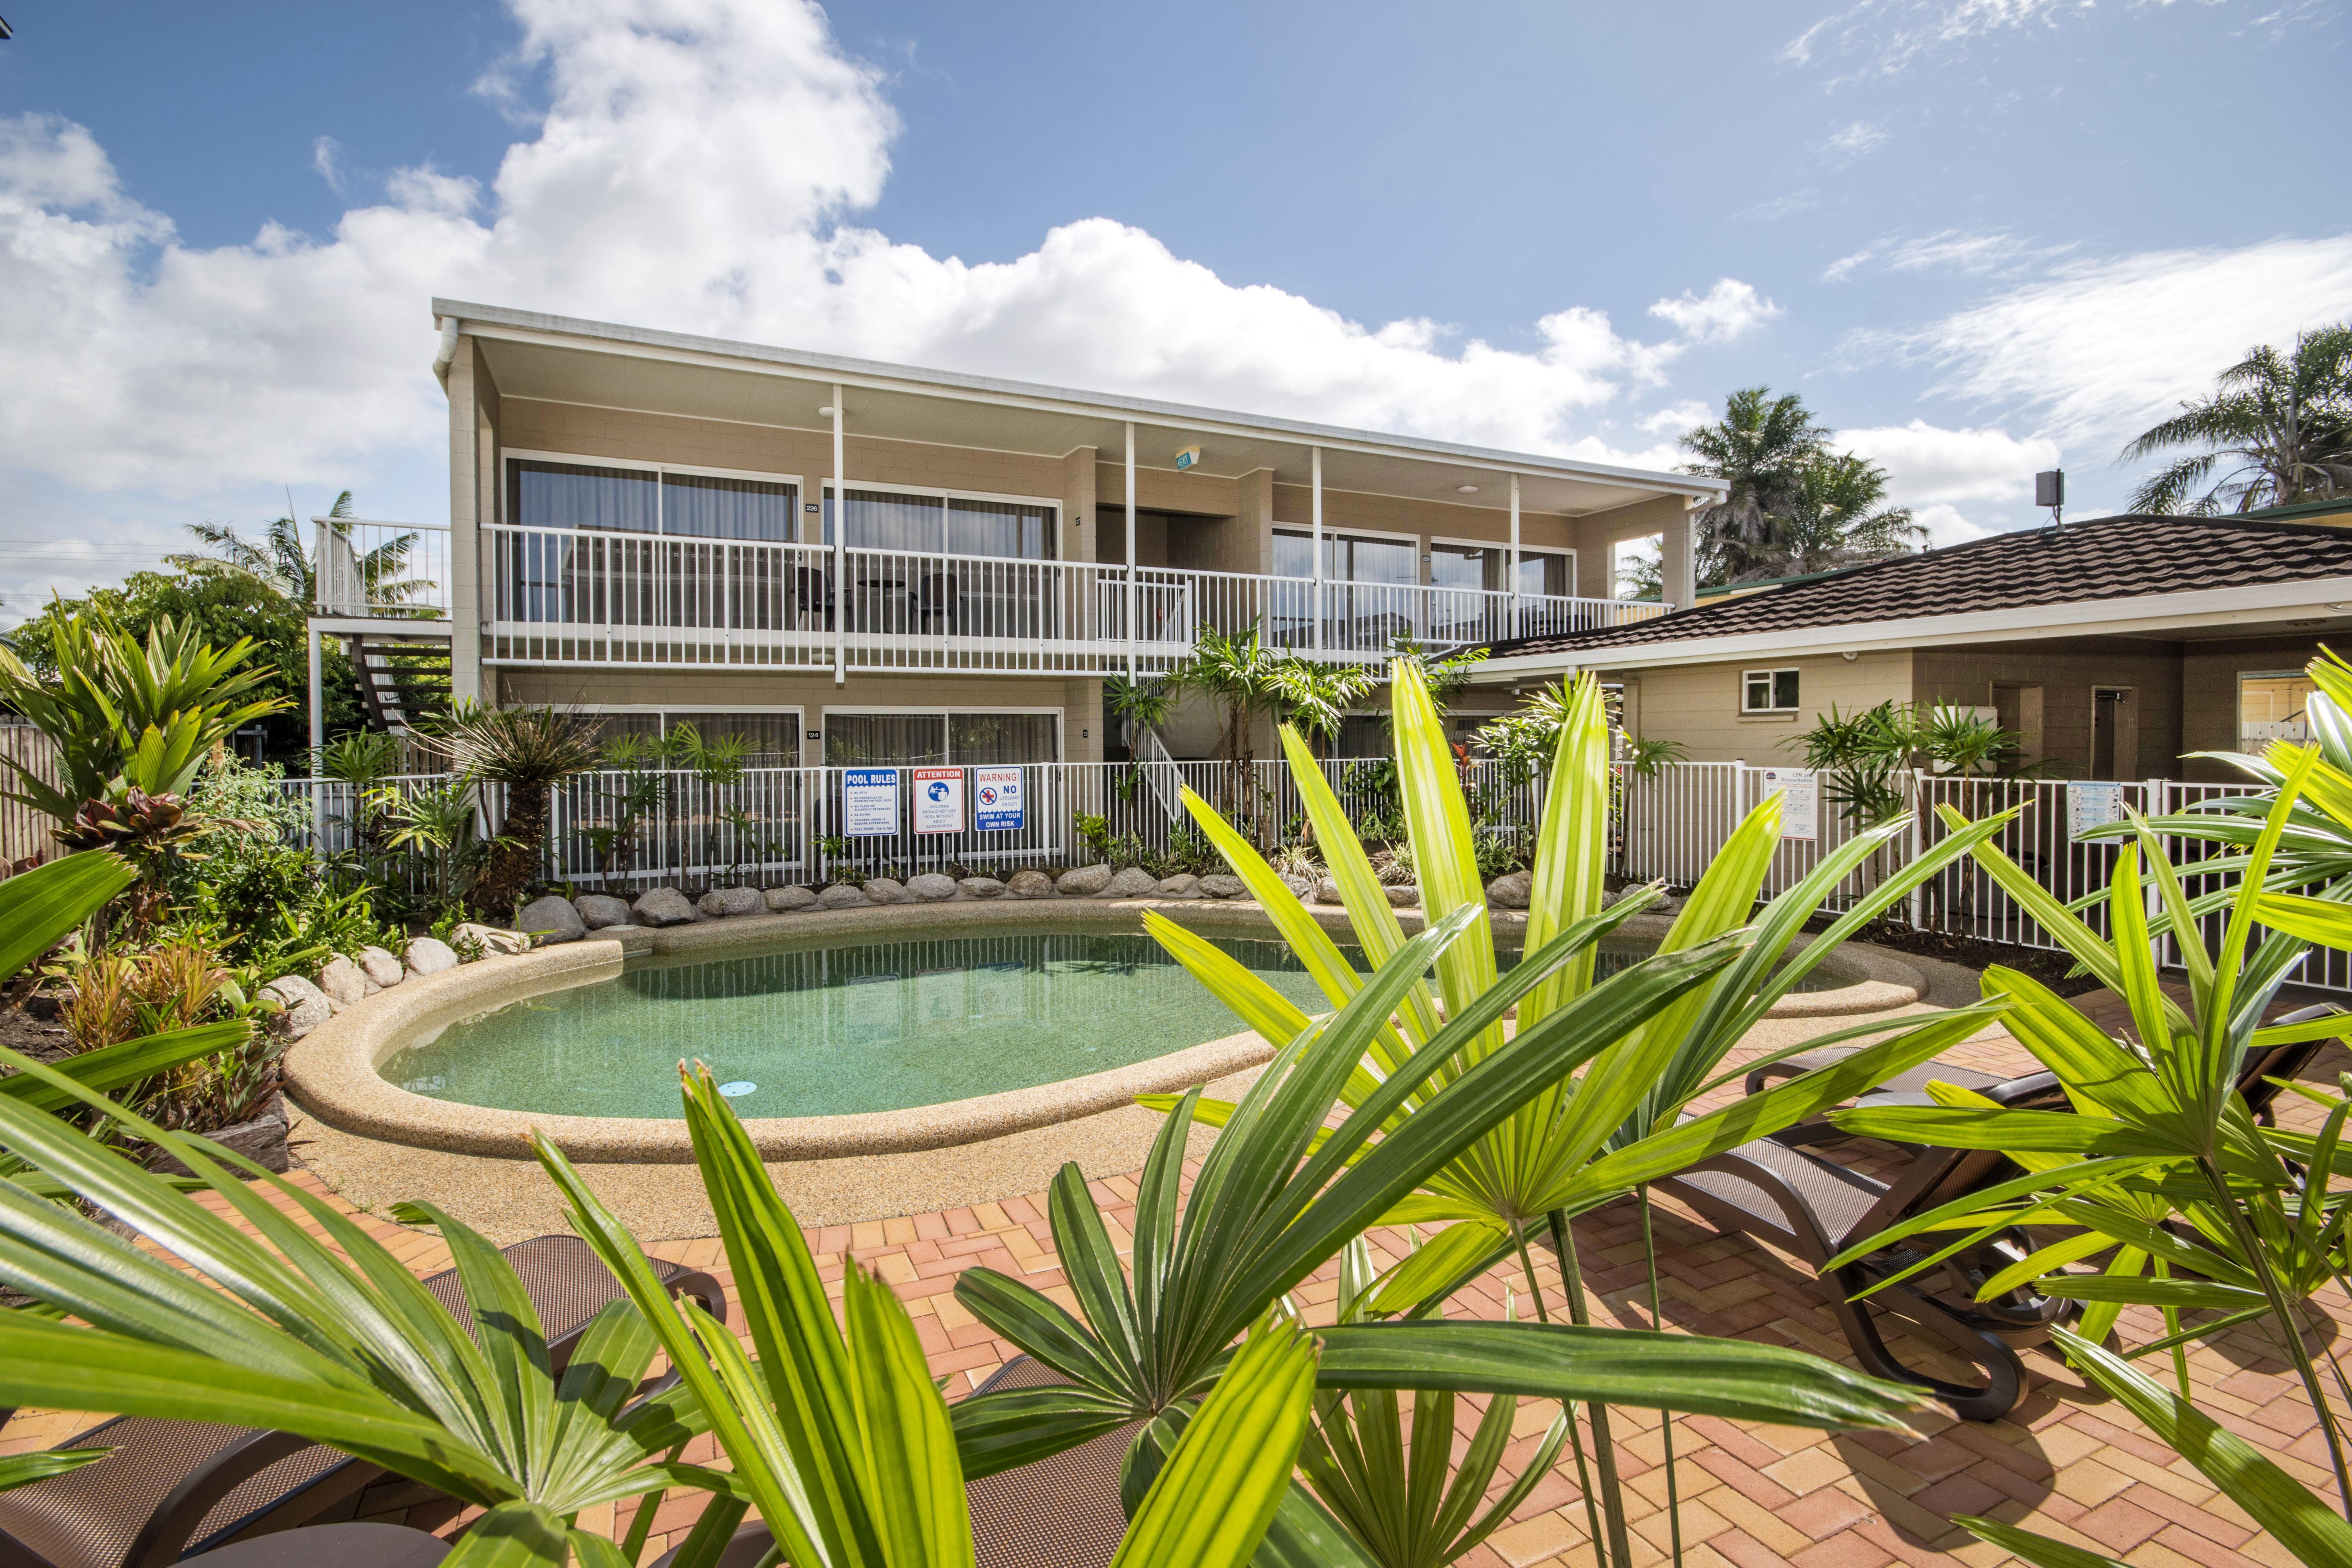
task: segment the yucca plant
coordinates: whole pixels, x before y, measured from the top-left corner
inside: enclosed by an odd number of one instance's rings
[[[593,726],[581,716],[548,706],[493,708],[470,701],[457,705],[425,733],[423,742],[478,784],[503,785],[507,794],[504,819],[468,894],[479,912],[489,921],[511,919],[518,898],[539,877],[554,784],[595,766],[600,757]]]
[[[1595,943],[1657,899],[1653,888],[1604,907],[1602,879],[1612,787],[1606,710],[1597,682],[1584,678],[1568,693],[1536,848],[1523,962],[1499,975],[1467,810],[1437,710],[1409,664],[1391,670],[1392,725],[1403,814],[1432,929],[1467,921],[1466,934],[1437,958],[1430,987],[1344,810],[1286,731],[1302,797],[1360,948],[1379,968],[1364,982],[1316,920],[1242,837],[1195,798],[1186,802],[1342,1016],[1404,960],[1412,969],[1339,1095],[1356,1121],[1376,1112],[1397,1140],[1488,1061],[1580,1016],[1627,976],[1665,970],[1712,951],[1727,954],[1654,1008],[1591,1043],[1517,1106],[1422,1173],[1380,1217],[1386,1224],[1441,1223],[1447,1227],[1385,1280],[1374,1302],[1384,1312],[1409,1312],[1516,1255],[1541,1320],[1530,1245],[1548,1238],[1562,1262],[1572,1322],[1586,1321],[1569,1217],[1638,1191],[1649,1181],[1803,1120],[1951,1046],[1985,1024],[1990,1008],[1933,1016],[1837,1063],[1706,1116],[1680,1121],[1689,1103],[1719,1084],[1724,1059],[1770,1007],[1844,940],[2000,824],[1958,834],[1864,895],[1800,952],[1794,939],[1869,857],[1908,826],[1897,820],[1825,853],[1813,872],[1757,910],[1780,840],[1780,796],[1767,797],[1735,831],[1652,956],[1595,985]],[[1272,1042],[1312,1028],[1307,1014],[1215,949],[1154,925],[1172,952]],[[1600,1469],[1601,1517],[1615,1560],[1631,1562],[1604,1397],[1590,1409]],[[1790,1052],[1885,1031],[1883,1023],[1822,1036]],[[1517,1005],[1517,1038],[1507,1047],[1496,996]],[[1204,1103],[1204,1119],[1222,1121],[1232,1109]],[[1680,1409],[1670,1398],[1630,1403]]]
[[[776,1192],[756,1149],[706,1068],[681,1073],[687,1120],[756,1358],[692,1302],[668,1300],[631,1237],[551,1143],[537,1142],[540,1160],[571,1203],[573,1226],[618,1277],[683,1375],[733,1467],[735,1497],[715,1502],[697,1533],[719,1538],[754,1504],[788,1563],[849,1568],[969,1568],[974,1559],[957,1436],[903,1304],[875,1275],[854,1264],[845,1279],[841,1328],[798,1223]],[[1308,1335],[1271,1317],[1258,1320],[1134,1509],[1116,1563],[1122,1568],[1227,1568],[1251,1561],[1283,1496],[1308,1420],[1317,1351]]]
[[[2266,1322],[2320,1421],[2347,1512],[2352,1514],[2352,1487],[2340,1426],[2306,1341],[2301,1302],[2332,1271],[2344,1235],[2339,1195],[2327,1192],[2327,1175],[2352,1173],[2341,1150],[2342,1108],[2317,1137],[2261,1128],[2236,1087],[2248,1051],[2344,1034],[2345,1016],[2264,1026],[2264,1013],[2308,951],[2308,935],[2352,945],[2352,910],[2335,900],[2263,892],[2273,858],[2322,759],[2315,748],[2290,748],[2279,792],[2252,847],[2218,943],[2211,945],[2152,824],[2137,818],[2115,867],[2107,902],[2114,939],[2103,939],[1990,844],[1975,851],[1994,879],[2085,970],[2129,1005],[2133,1036],[2113,1037],[2030,975],[1995,966],[1980,981],[1986,996],[2007,1001],[2006,1029],[2063,1083],[2074,1112],[1990,1110],[1949,1086],[1932,1086],[1941,1107],[1833,1111],[1830,1120],[1846,1132],[1944,1147],[2003,1150],[2029,1167],[2023,1176],[1914,1219],[1831,1260],[1824,1271],[1912,1235],[1959,1230],[1964,1237],[1922,1260],[1929,1268],[2017,1225],[2055,1225],[2074,1230],[1985,1284],[1988,1295],[2031,1277],[2037,1292],[2099,1304],[2138,1303],[2178,1310],[2210,1308]],[[2189,995],[2185,1005],[2161,987],[2150,939],[2161,932],[2177,944]],[[2060,1267],[2115,1247],[2120,1249],[2099,1276],[2063,1274]],[[2152,1350],[2224,1326],[2210,1322],[2143,1348]],[[2190,1236],[2155,1223],[2176,1211],[2190,1222]],[[1947,826],[1964,830],[1966,819],[1946,808]]]

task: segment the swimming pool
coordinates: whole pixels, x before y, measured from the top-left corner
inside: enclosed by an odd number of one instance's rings
[[[387,1083],[426,1098],[518,1111],[611,1118],[675,1118],[677,1114],[677,1062],[706,1060],[746,1118],[827,1116],[906,1109],[1020,1089],[1131,1065],[1240,1032],[1245,1026],[1140,931],[1047,926],[982,934],[962,927],[875,940],[634,961],[622,973],[458,1021],[382,1061],[377,1069]],[[1269,939],[1217,935],[1207,939],[1310,1012],[1328,1005],[1284,943]],[[1608,948],[1604,970],[1636,961],[1643,950]]]

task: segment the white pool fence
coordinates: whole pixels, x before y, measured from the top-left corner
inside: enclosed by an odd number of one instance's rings
[[[555,794],[545,870],[549,881],[629,895],[654,886],[701,887],[736,882],[821,884],[842,869],[903,876],[951,866],[1005,874],[1023,866],[1075,865],[1097,858],[1085,827],[1162,855],[1195,831],[1178,797],[1187,786],[1268,842],[1297,840],[1304,810],[1286,762],[1262,759],[1244,767],[1216,761],[986,765],[939,769],[752,768],[720,784],[687,772],[598,771],[571,779]],[[2176,814],[2251,787],[2154,779],[2094,786],[2057,780],[1987,780],[1909,773],[1893,776],[1913,826],[1844,880],[1832,900],[1850,903],[1938,841],[1945,831],[1937,808],[1948,805],[1973,821],[2020,805],[2025,809],[1993,841],[2063,902],[2105,889],[2113,872],[2118,841],[2077,837],[2079,824],[2118,819],[2125,807],[2151,816]],[[1855,833],[1819,776],[1736,763],[1679,763],[1640,776],[1623,774],[1612,839],[1612,870],[1630,879],[1693,886],[1744,816],[1776,788],[1797,791],[1765,889],[1773,894],[1799,881]],[[1889,912],[1894,920],[1927,931],[2054,952],[2060,944],[1973,860],[1961,860],[1928,880]],[[1398,812],[1391,764],[1382,759],[1326,759],[1320,769],[1365,837],[1385,837]],[[1482,831],[1516,836],[1531,832],[1541,812],[1541,781],[1514,783],[1499,763],[1472,762],[1464,775]],[[286,789],[312,805],[317,842],[332,853],[352,847],[352,786],[332,780],[288,780]],[[2329,950],[2305,960],[2305,984],[2352,991],[2352,954]],[[386,782],[403,794],[448,785],[448,775],[408,775]],[[2175,865],[2202,858],[2198,843],[2173,841]],[[487,826],[503,816],[503,801],[486,790]],[[2105,931],[2103,910],[2084,916]]]

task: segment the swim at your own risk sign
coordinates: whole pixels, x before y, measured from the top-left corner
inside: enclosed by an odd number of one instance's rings
[[[975,767],[971,773],[976,829],[982,832],[1023,830],[1025,823],[1025,787],[1021,767]]]

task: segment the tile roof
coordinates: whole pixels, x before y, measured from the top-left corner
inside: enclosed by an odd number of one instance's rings
[[[1610,628],[1496,643],[1494,657],[1642,647],[1700,638],[1797,631],[1849,625],[2352,576],[2352,529],[2226,518],[2161,517],[2128,514],[2008,533],[1778,586],[1649,620]]]

